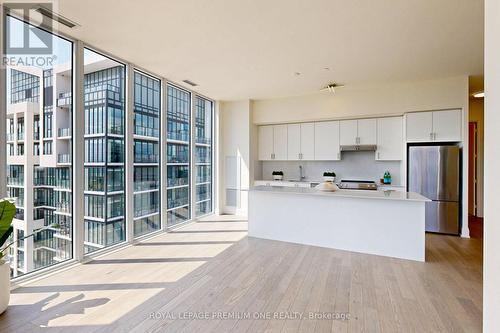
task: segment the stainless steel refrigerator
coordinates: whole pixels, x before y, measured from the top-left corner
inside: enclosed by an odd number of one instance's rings
[[[461,187],[460,148],[454,145],[417,145],[408,147],[408,191],[419,193],[433,201],[426,203],[426,231],[433,232],[460,235],[461,219],[461,214],[460,191]]]

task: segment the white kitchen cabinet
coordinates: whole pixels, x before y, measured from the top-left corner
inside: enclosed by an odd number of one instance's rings
[[[327,122],[319,122],[314,124],[314,154],[315,160],[340,160],[340,153],[339,130],[339,121],[329,121]]]
[[[376,119],[377,127],[376,134],[377,132],[377,138],[376,142],[377,146],[376,156],[376,160],[403,160],[403,124],[402,117],[388,117],[386,118],[380,118]]]
[[[444,111],[423,112],[409,113],[406,117],[406,138],[408,142],[432,142],[455,141],[462,141],[462,115],[461,110],[442,110]]]
[[[376,144],[376,129],[376,119],[361,119],[357,120],[346,120],[340,121],[340,145],[372,145]]]
[[[432,126],[432,112],[417,112],[413,113],[406,114],[406,133],[407,141],[412,142],[423,142],[432,141],[432,135],[433,131]]]
[[[274,160],[287,160],[287,152],[288,148],[287,141],[288,140],[287,135],[287,125],[273,125],[274,151]]]
[[[301,160],[314,160],[315,142],[315,123],[303,123],[300,127],[300,134],[301,140],[300,138],[301,148]]]
[[[274,133],[273,126],[269,125],[270,126],[259,126],[258,133],[259,133],[258,152],[259,160],[273,160],[274,154]]]
[[[287,139],[288,151],[288,160],[314,160],[314,123],[305,123],[301,124],[289,124],[287,129],[287,133],[288,141]]]
[[[358,131],[357,135],[358,139],[358,144],[369,145],[375,145],[377,140],[377,120],[373,118],[374,119],[359,119],[357,122]]]
[[[287,130],[287,145],[288,149],[287,154],[288,160],[300,160],[301,154],[301,124],[289,124]]]
[[[358,142],[358,121],[356,120],[343,120],[339,122],[340,132],[340,145],[356,145]]]
[[[462,125],[462,115],[461,110],[445,110],[443,111],[439,111],[433,112],[433,125],[434,141],[461,141]]]

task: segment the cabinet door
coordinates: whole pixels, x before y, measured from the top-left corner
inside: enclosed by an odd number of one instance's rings
[[[433,120],[433,125],[434,141],[461,141],[462,125],[462,115],[461,110],[447,110],[441,111],[432,112]]]
[[[274,137],[273,135],[274,141],[274,160],[287,160],[287,151],[288,147],[287,140],[287,129],[288,125],[275,125],[276,126],[273,126]]]
[[[314,154],[315,160],[340,160],[339,133],[339,121],[331,121],[329,122],[321,122],[315,123],[314,134]]]
[[[315,143],[314,138],[314,134],[315,130],[314,123],[302,123],[300,129],[300,135],[301,141],[300,139],[301,153],[301,160],[314,160],[314,145]]]
[[[433,132],[432,128],[433,122],[432,117],[432,112],[417,112],[407,114],[406,119],[406,138],[408,142],[426,142],[434,140],[432,134]]]
[[[357,133],[358,140],[358,144],[368,145],[372,145],[376,144],[377,140],[377,119],[358,119],[358,135]]]
[[[274,151],[273,150],[274,143],[273,134],[273,126],[259,126],[259,140],[258,144],[259,150],[259,160],[272,160]]]
[[[287,156],[288,160],[301,160],[301,124],[288,124],[287,127]]]
[[[358,131],[358,121],[356,120],[344,120],[339,122],[340,130],[340,145],[355,145],[359,143],[357,143]]]
[[[377,119],[377,143],[376,160],[402,160],[403,154],[403,124],[402,117],[389,117],[387,118],[381,118]]]

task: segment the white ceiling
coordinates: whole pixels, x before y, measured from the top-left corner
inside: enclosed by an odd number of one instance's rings
[[[483,0],[303,0],[152,0],[148,1],[112,0],[59,0],[59,13],[82,26],[65,32],[94,46],[176,82],[188,79],[199,84],[195,90],[213,98],[222,100],[257,99],[296,95],[314,92],[331,80],[349,85],[372,82],[418,80],[483,73],[483,45],[484,7]]]

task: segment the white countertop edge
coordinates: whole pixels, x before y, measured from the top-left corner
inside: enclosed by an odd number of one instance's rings
[[[250,188],[250,191],[257,192],[266,192],[286,194],[311,195],[314,196],[339,197],[348,198],[373,199],[382,200],[405,201],[424,202],[429,202],[432,201],[417,193],[411,192],[387,191],[387,195],[384,191],[356,190],[340,190],[333,192],[328,192],[317,190],[313,188],[266,186],[255,186]]]

